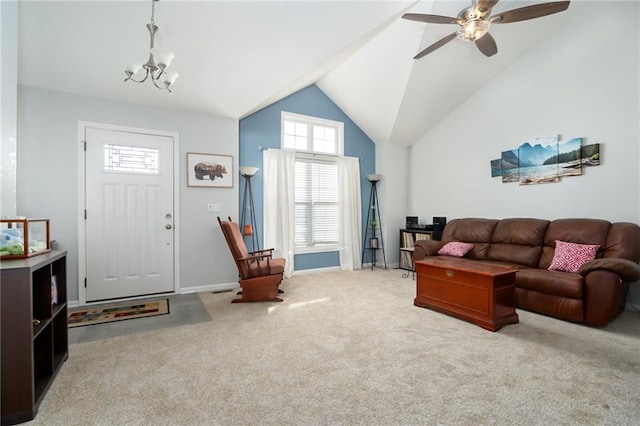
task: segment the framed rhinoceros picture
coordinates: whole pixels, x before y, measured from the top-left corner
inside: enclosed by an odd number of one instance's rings
[[[187,153],[187,185],[190,187],[206,187],[229,188],[233,188],[233,178],[234,174],[233,167],[233,157],[229,155],[222,155],[198,153]]]

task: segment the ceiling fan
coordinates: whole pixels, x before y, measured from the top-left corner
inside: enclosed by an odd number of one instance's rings
[[[466,41],[473,41],[478,49],[486,56],[490,57],[497,53],[497,46],[494,38],[488,32],[491,24],[499,24],[517,22],[541,17],[561,12],[569,7],[570,1],[562,1],[542,3],[514,9],[491,15],[491,10],[499,0],[472,0],[472,5],[461,10],[456,18],[437,15],[413,13],[405,13],[402,18],[415,21],[439,24],[457,24],[461,27],[457,31],[450,34],[429,46],[417,54],[413,59],[419,59],[448,43],[457,37]]]

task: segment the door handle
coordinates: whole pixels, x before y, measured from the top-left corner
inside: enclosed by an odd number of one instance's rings
[[[168,224],[164,227],[168,230],[172,229],[172,225],[170,224]]]

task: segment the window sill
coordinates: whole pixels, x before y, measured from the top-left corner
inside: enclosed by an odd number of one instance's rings
[[[333,247],[311,248],[303,248],[295,249],[294,251],[294,255],[298,255],[315,254],[321,253],[338,252],[340,249],[336,246],[331,246]]]

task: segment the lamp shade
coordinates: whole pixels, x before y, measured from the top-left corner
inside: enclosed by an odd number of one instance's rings
[[[158,65],[162,64],[166,68],[168,67],[175,56],[172,52],[168,51],[164,51],[158,48],[159,47],[155,47],[150,51],[153,56],[154,60]]]
[[[139,64],[132,64],[128,66],[127,71],[129,71],[132,73],[130,74],[135,74],[143,67]]]
[[[382,174],[367,174],[366,176],[369,181],[372,182],[377,182],[381,180],[382,178]]]
[[[243,166],[239,167],[240,174],[245,177],[251,177],[255,175],[259,169],[260,168],[254,167],[246,166]]]
[[[179,76],[180,75],[176,72],[173,72],[169,73],[165,81],[171,85],[172,85]]]

